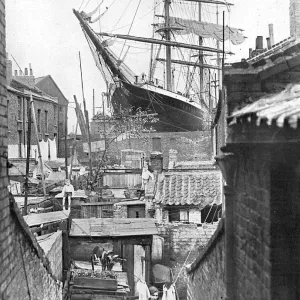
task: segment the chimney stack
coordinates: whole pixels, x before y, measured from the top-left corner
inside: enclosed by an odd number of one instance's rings
[[[256,50],[260,50],[263,49],[263,36],[257,36],[256,41]]]
[[[291,37],[300,38],[300,0],[290,0],[290,8],[289,12],[290,16],[290,35]]]
[[[177,162],[177,157],[178,151],[173,149],[170,149],[169,152],[169,160],[168,169],[174,169]]]
[[[12,77],[12,61],[8,59],[8,53],[6,53],[6,76],[7,84],[9,85],[11,83]]]
[[[25,68],[25,76],[28,76],[28,68]]]
[[[152,151],[156,151],[161,152],[161,138],[159,137],[153,137],[152,140]]]
[[[274,39],[274,31],[273,24],[270,24],[268,25],[269,29],[269,33],[270,45],[271,47],[275,44]]]

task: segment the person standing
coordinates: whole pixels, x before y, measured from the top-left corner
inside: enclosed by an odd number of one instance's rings
[[[72,184],[71,185],[70,180],[66,179],[65,184],[62,191],[63,199],[62,203],[64,211],[69,209],[69,205],[71,208],[71,200],[73,196],[74,192],[74,188]]]

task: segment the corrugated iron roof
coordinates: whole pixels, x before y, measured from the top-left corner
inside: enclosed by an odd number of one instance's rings
[[[157,203],[161,203],[167,205],[197,205],[201,209],[207,205],[213,203],[220,203],[221,187],[221,172],[217,170],[215,171],[204,171],[197,173],[193,172],[189,173],[175,173],[165,174],[165,178],[158,183],[157,190],[154,201]]]
[[[42,213],[36,214],[32,214],[24,216],[24,218],[29,227],[35,226],[39,226],[42,224],[46,224],[61,221],[67,219],[69,216],[70,211],[56,211],[54,212]]]
[[[115,218],[92,218],[88,219],[72,219],[71,229],[69,235],[72,236],[79,236],[102,237],[114,237],[146,235],[150,235],[159,234],[155,223],[155,219],[145,218],[136,218],[138,219],[130,218],[119,219]]]
[[[251,116],[255,115],[257,125],[259,126],[262,120],[266,120],[268,125],[271,125],[274,120],[278,127],[283,127],[286,121],[293,129],[298,128],[298,121],[300,118],[300,84],[295,85],[290,85],[283,91],[277,94],[262,98],[255,102],[235,112],[229,117],[230,125],[236,123],[237,119],[248,116],[248,120],[251,121]]]

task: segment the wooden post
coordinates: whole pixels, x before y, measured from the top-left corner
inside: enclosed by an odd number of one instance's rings
[[[82,68],[81,64],[81,60],[80,51],[79,53],[80,69],[81,77],[82,95],[83,98],[84,112],[86,120],[87,132],[88,138],[89,158],[90,176],[92,176],[92,169],[91,152],[91,145],[90,134],[89,121],[88,112],[86,108],[86,103],[84,95],[83,81]]]
[[[67,115],[68,111],[68,105],[66,105],[65,108],[65,141],[64,139],[65,145],[65,167],[66,179],[68,179],[68,171],[67,166],[68,168],[67,156],[68,152],[67,145],[68,126],[67,125],[68,119]]]
[[[79,121],[78,123],[78,119],[77,119],[75,131],[75,134],[73,143],[72,148],[72,152],[70,166],[70,180],[72,177],[72,172],[73,162],[76,146],[76,140],[78,125]]]
[[[29,186],[28,186],[29,168],[30,153],[31,141],[31,107],[32,106],[28,105],[28,117],[27,115],[28,121],[27,140],[27,149],[26,168],[26,172],[25,185],[25,189],[24,208],[24,215],[27,215],[28,197],[28,192]],[[25,120],[24,118],[24,122],[25,124]]]
[[[39,135],[36,118],[32,94],[30,94],[30,102],[32,117],[35,129],[37,143],[38,151],[38,157],[40,162],[41,172],[42,181],[43,191],[44,196],[46,196],[46,190],[45,186],[44,175],[43,162],[41,152],[39,141]]]

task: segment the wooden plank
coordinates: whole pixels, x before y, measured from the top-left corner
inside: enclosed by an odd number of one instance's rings
[[[75,277],[74,280],[74,285],[79,286],[83,288],[88,288],[105,290],[116,291],[117,289],[117,280],[111,279],[106,279],[81,277]]]
[[[124,260],[123,267],[124,271],[127,272],[128,280],[128,284],[130,287],[130,291],[129,295],[133,296],[134,294],[134,245],[130,245],[126,244],[128,245],[122,245],[122,255],[126,260],[125,262]]]

